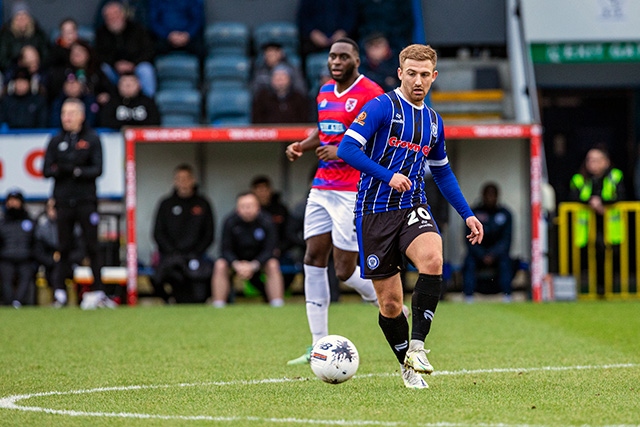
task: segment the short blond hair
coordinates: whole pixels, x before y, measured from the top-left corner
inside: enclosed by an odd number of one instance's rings
[[[413,44],[408,46],[401,51],[399,55],[399,62],[401,69],[404,63],[407,59],[411,59],[417,61],[428,61],[432,62],[435,68],[437,61],[437,54],[435,50],[429,45],[417,44]]]

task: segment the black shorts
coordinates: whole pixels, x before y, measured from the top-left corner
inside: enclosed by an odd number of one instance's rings
[[[392,276],[405,269],[403,256],[407,248],[415,238],[424,233],[431,232],[440,232],[427,204],[423,204],[411,208],[367,215],[357,218],[356,225],[360,249],[359,253],[360,265],[363,277],[369,279],[380,279]]]

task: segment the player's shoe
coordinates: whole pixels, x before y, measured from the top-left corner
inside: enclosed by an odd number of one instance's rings
[[[421,389],[428,388],[428,385],[421,375],[416,372],[410,368],[403,368],[402,376],[405,387],[410,388],[417,389]]]
[[[118,306],[114,301],[107,297],[104,291],[93,291],[89,292],[85,292],[83,295],[82,300],[80,304],[80,308],[84,310],[93,310],[99,308],[115,308]]]
[[[309,346],[304,354],[297,358],[288,361],[286,365],[301,365],[308,364],[310,363],[310,359],[312,347],[313,346]]]
[[[434,370],[427,357],[427,353],[429,353],[429,350],[421,349],[411,351],[407,351],[404,361],[404,367],[408,369],[412,369],[418,373],[431,374]]]

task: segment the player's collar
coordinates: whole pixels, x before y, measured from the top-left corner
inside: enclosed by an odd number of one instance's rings
[[[417,109],[421,109],[425,108],[426,105],[424,101],[423,101],[422,105],[417,105],[407,99],[403,94],[399,86],[398,88],[394,89],[394,90],[398,96],[411,105],[415,108]]]
[[[356,79],[349,87],[342,92],[339,93],[337,90],[338,84],[337,86],[337,81],[334,87],[334,95],[338,98],[339,98],[343,96],[349,92],[363,77],[364,79],[364,75],[360,74]]]

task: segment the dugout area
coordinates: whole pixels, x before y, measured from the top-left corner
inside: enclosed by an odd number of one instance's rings
[[[127,300],[128,304],[136,304],[139,260],[142,264],[148,261],[154,246],[151,237],[156,204],[171,190],[173,169],[178,164],[184,162],[191,163],[196,169],[202,192],[213,202],[218,232],[222,220],[233,208],[236,194],[248,188],[251,178],[258,174],[267,174],[272,178],[275,189],[282,192],[284,201],[290,206],[304,201],[309,185],[310,176],[316,165],[315,155],[309,152],[296,162],[290,163],[283,154],[286,144],[303,139],[314,129],[310,126],[219,128],[134,128],[124,130],[125,144],[125,179]],[[488,124],[469,126],[449,125],[445,128],[449,158],[462,190],[470,204],[474,204],[484,181],[492,180],[498,182],[502,188],[503,202],[512,208],[517,221],[514,225],[514,239],[512,253],[529,261],[533,300],[541,300],[539,289],[544,265],[543,237],[547,230],[542,230],[540,183],[541,177],[540,127],[536,125],[504,124]],[[445,257],[463,256],[464,223],[452,212],[445,238]]]

